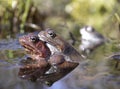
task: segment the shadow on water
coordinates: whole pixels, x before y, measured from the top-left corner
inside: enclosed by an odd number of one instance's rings
[[[86,61],[82,63],[74,70],[69,74],[60,80],[55,83],[50,87],[48,87],[39,83],[39,82],[34,83],[29,81],[20,79],[18,76],[19,65],[19,61],[25,57],[24,54],[25,54],[22,47],[20,45],[18,41],[18,39],[12,39],[8,40],[1,40],[0,43],[0,89],[39,89],[119,89],[120,87],[120,65],[116,70],[114,67],[114,61],[112,61],[112,62],[105,58],[107,54],[108,57],[113,52],[107,52],[110,51],[110,50],[107,49],[110,49],[111,45],[107,44],[98,49],[90,55]],[[108,50],[106,51],[104,50]]]

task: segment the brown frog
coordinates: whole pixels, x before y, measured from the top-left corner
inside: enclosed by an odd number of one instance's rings
[[[50,86],[55,82],[67,75],[69,73],[79,65],[79,63],[72,62],[68,61],[65,60],[65,56],[63,54],[55,52],[52,56],[51,54],[50,60],[47,61],[51,64],[54,71],[53,73],[49,73],[49,72],[48,70],[48,74],[44,76],[41,77],[41,80],[45,81],[45,85],[46,84]]]
[[[29,62],[21,67],[20,68],[19,72],[18,74],[21,78],[26,79],[33,81],[36,81],[39,77],[44,75],[46,71],[48,71],[50,68],[51,67],[49,63],[47,62],[51,54],[50,50],[49,49],[46,45],[45,42],[42,41],[38,39],[38,37],[33,34],[30,34],[23,36],[19,38],[19,40],[20,44],[24,47],[26,51],[30,56],[32,58],[29,58],[25,61],[29,61]]]
[[[44,30],[46,31],[41,31],[38,35],[40,40],[45,41],[50,49],[52,54],[50,58],[49,62],[53,67],[54,65],[54,69],[56,69],[56,72],[51,75],[52,74],[46,75],[48,76],[43,76],[43,80],[46,79],[48,80],[47,83],[51,83],[50,85],[56,81],[60,79],[66,75],[79,65],[79,63],[81,60],[82,59],[83,59],[81,55],[68,43],[61,37],[54,32],[54,31],[49,28],[50,29]],[[52,77],[53,75],[57,77]],[[51,76],[51,79],[48,78]]]
[[[38,35],[39,39],[43,41],[47,42],[50,49],[50,51],[51,49],[53,53],[57,51],[61,53],[64,53],[62,54],[66,56],[65,60],[78,63],[79,62],[84,58],[79,54],[80,53],[75,50],[77,49],[75,49],[67,42],[60,36],[55,33],[52,29],[49,28],[44,31],[41,31]]]
[[[67,57],[62,53],[58,51],[54,51],[54,53],[52,49],[51,52],[47,46],[46,47],[46,42],[44,42],[38,39],[38,37],[32,34],[29,34],[24,36],[20,38],[19,39],[19,40],[21,44],[26,50],[28,54],[29,54],[31,58],[27,59],[31,61],[32,62],[29,62],[22,67],[20,68],[19,75],[20,77],[34,81],[36,81],[37,80],[50,86],[55,82],[60,79],[62,78],[70,72],[80,64],[78,63],[73,62],[69,61],[66,61],[66,59]]]

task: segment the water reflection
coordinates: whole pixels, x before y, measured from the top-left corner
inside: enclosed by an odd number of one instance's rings
[[[22,47],[20,46],[18,40],[16,39],[11,39],[9,40],[1,40],[0,43],[0,50],[16,50]]]
[[[80,65],[74,70],[69,74],[60,80],[53,84],[53,86],[49,87],[41,84],[41,83],[38,82],[34,83],[26,80],[22,80],[18,77],[19,65],[19,61],[24,58],[24,52],[17,40],[12,40],[8,41],[4,40],[5,41],[0,41],[0,79],[0,89],[38,89],[119,89],[120,85],[120,68],[119,66],[116,70],[114,67],[114,62],[104,59],[105,55],[108,55],[112,53],[110,50],[106,51],[103,51],[109,49],[110,49],[111,45],[108,45],[104,47],[98,48],[97,51],[93,52],[93,53],[84,63]],[[14,55],[12,56],[9,55]]]

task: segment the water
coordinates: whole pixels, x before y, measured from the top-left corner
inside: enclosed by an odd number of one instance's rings
[[[23,80],[18,77],[19,65],[18,65],[20,61],[21,60],[25,57],[25,53],[23,49],[20,45],[17,39],[12,39],[8,40],[4,40],[0,41],[0,89],[119,89],[120,87],[120,64],[117,69],[113,66],[115,66],[115,60],[111,61],[108,59],[106,58],[109,56],[114,53],[112,52],[118,52],[114,50],[110,50],[113,48],[112,45],[113,44],[106,44],[103,46],[102,46],[96,50],[82,63],[74,70],[66,76],[60,80],[56,82],[50,87],[49,87],[38,82],[34,83],[26,80]],[[120,44],[115,44],[118,45]]]

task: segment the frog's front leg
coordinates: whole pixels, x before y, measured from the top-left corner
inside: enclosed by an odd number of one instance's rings
[[[60,71],[60,72],[63,71],[71,71],[79,65],[79,63],[72,62],[67,60],[66,57],[66,55],[60,53],[56,53],[54,54],[53,54],[50,58],[48,62],[53,66],[55,66],[57,68],[57,72]]]
[[[79,63],[71,62],[65,60],[65,56],[64,55],[59,53],[56,53],[54,54],[50,57],[49,62],[52,67],[52,74],[50,70],[48,71],[47,72],[45,75],[40,77],[40,81],[41,81],[47,85],[50,86],[55,82],[64,77],[65,76],[75,68],[79,65]]]

